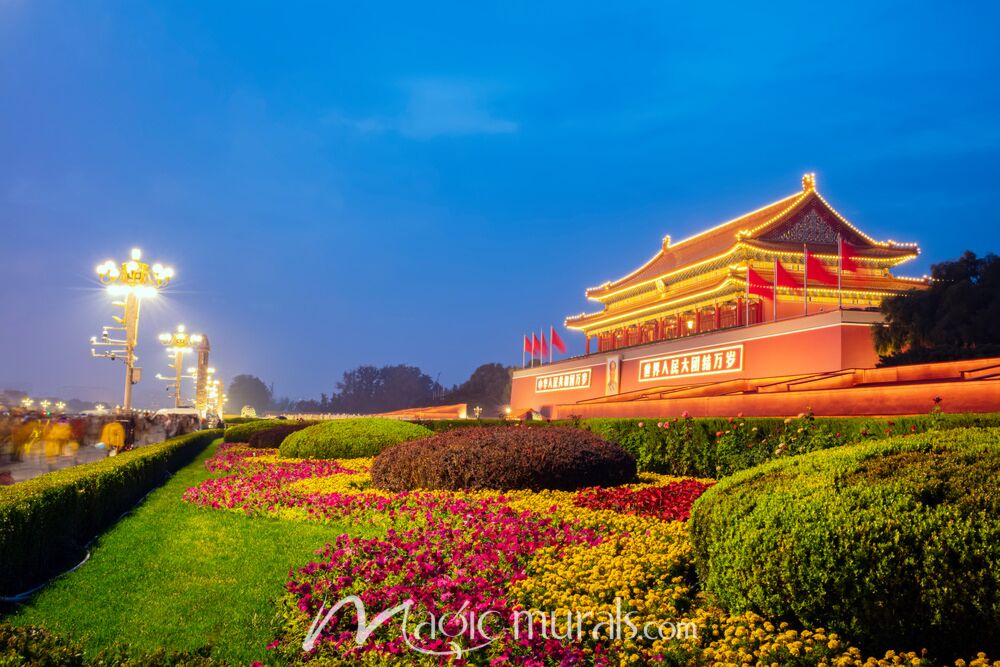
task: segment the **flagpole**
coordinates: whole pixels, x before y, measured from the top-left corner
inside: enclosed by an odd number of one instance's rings
[[[526,367],[525,358],[525,345],[524,343],[526,342],[527,338],[528,337],[524,336],[522,342],[522,369]]]
[[[750,277],[751,263],[748,259],[747,268],[747,276],[746,280],[747,288],[747,293],[745,305],[745,326],[750,327],[750,319],[749,315],[750,311]]]
[[[843,255],[843,242],[842,237],[838,232],[838,308],[843,311],[842,290]]]
[[[553,339],[554,327],[550,326],[550,335],[549,344],[550,360],[550,364],[553,363],[553,350],[554,346]]]
[[[777,299],[778,301],[777,292],[778,268],[778,259],[775,255],[774,262],[773,289],[773,321],[777,321]]]
[[[804,269],[803,273],[804,277],[804,315],[808,316],[808,253],[807,246],[804,242],[803,247],[804,254],[803,257],[803,263]]]

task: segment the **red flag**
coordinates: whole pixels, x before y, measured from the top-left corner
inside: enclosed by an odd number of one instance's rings
[[[527,353],[533,353],[533,348],[530,340],[526,334],[524,337],[524,345],[523,350]]]
[[[748,293],[768,298],[773,298],[773,287],[771,283],[767,281],[751,267],[747,268],[748,273],[747,277],[748,289]]]
[[[561,353],[566,354],[566,348],[564,343],[557,333],[554,327],[550,327],[550,338],[552,346],[556,349]]]
[[[859,266],[856,260],[857,256],[856,251],[853,247],[841,238],[839,242],[840,258],[840,263],[842,271],[850,271],[855,272],[859,270]]]
[[[541,356],[543,357],[549,353],[548,344],[547,346],[546,339],[543,332],[541,335],[540,344]]]
[[[541,353],[541,348],[538,340],[534,333],[532,333],[531,338],[531,353],[533,356]]]
[[[828,285],[838,285],[838,280],[837,275],[833,273],[814,255],[807,250],[805,252],[808,277]]]
[[[801,281],[797,278],[789,271],[783,265],[780,260],[776,260],[776,282],[779,287],[797,289],[801,287]]]

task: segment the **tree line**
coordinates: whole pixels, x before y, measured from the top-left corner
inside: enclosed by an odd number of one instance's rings
[[[1000,258],[991,253],[979,258],[973,251],[966,251],[959,259],[933,264],[931,271],[931,283],[927,289],[915,290],[883,300],[881,310],[885,319],[884,324],[873,326],[873,336],[882,366],[1000,356]]]
[[[381,366],[363,365],[345,372],[330,394],[322,393],[318,399],[297,400],[274,396],[273,389],[257,376],[246,374],[233,377],[228,390],[228,401],[231,411],[236,412],[248,404],[260,413],[267,411],[315,413],[345,413],[370,414],[410,408],[459,403],[467,403],[471,411],[475,405],[483,408],[483,416],[496,417],[509,401],[512,368],[496,363],[486,363],[477,368],[466,381],[447,388],[418,367],[401,364]]]

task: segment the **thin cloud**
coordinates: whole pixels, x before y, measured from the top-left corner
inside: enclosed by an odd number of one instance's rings
[[[383,117],[376,116],[356,117],[333,111],[326,116],[327,122],[364,134],[394,132],[411,139],[424,140],[448,136],[508,134],[516,133],[519,129],[519,123],[498,115],[488,108],[491,96],[488,90],[479,85],[444,79],[420,79],[405,83],[402,87],[405,99],[402,111],[395,116]]]

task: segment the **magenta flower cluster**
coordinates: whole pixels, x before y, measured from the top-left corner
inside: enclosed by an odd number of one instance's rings
[[[416,646],[425,651],[449,652],[454,641],[467,648],[483,645],[492,665],[573,665],[594,664],[594,654],[587,655],[581,645],[546,638],[523,627],[516,637],[513,631],[516,603],[506,596],[511,583],[524,578],[527,561],[541,548],[560,548],[575,544],[597,545],[601,539],[593,530],[528,512],[518,512],[505,505],[453,498],[447,505],[448,519],[433,516],[424,527],[402,532],[390,529],[385,539],[362,539],[342,536],[319,553],[317,560],[294,572],[287,588],[299,610],[310,619],[316,617],[322,602],[358,595],[368,610],[385,610],[412,599],[408,627],[396,622],[384,625],[361,647],[354,642],[356,619],[353,609],[341,610],[320,636],[316,651],[329,650],[344,657],[372,651],[398,655]],[[445,635],[416,637],[412,631],[423,619],[444,619]],[[488,619],[481,629],[467,619]],[[419,501],[431,500],[426,494]]]
[[[305,479],[341,474],[353,474],[357,472],[341,466],[335,461],[321,460],[305,460],[266,462],[255,461],[257,457],[274,456],[277,450],[253,449],[242,447],[220,447],[219,452],[206,462],[206,467],[213,471],[227,471],[234,474],[207,480],[185,492],[184,501],[219,509],[242,508],[248,512],[273,511],[280,506],[292,504],[301,504],[301,499],[286,488],[290,483]]]

